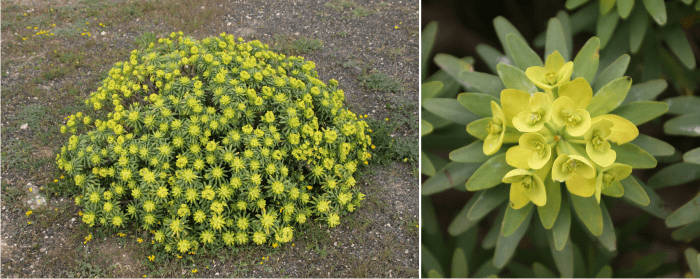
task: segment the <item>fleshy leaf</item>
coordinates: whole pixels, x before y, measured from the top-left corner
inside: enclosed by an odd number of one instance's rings
[[[559,52],[563,58],[564,62],[570,60],[570,54],[566,45],[566,40],[562,24],[557,18],[549,18],[546,34],[545,56],[549,56],[551,54],[555,51]]]
[[[428,69],[428,61],[430,56],[437,32],[437,28],[438,26],[437,22],[431,22],[422,30],[421,43],[423,47],[421,53],[421,65],[425,65],[422,69],[421,74],[422,79],[425,79]]]
[[[616,162],[632,166],[634,168],[639,168],[643,169],[652,168],[656,167],[657,161],[654,157],[642,149],[635,145],[630,143],[626,143],[628,144],[620,145],[612,144],[611,147],[616,153],[617,158]]]
[[[458,102],[470,111],[479,116],[484,117],[491,117],[492,115],[490,104],[492,102],[490,101],[499,102],[499,99],[493,96],[488,94],[476,93],[462,93],[457,96]]]
[[[593,82],[598,68],[600,55],[599,56],[600,39],[596,37],[591,37],[581,49],[576,56],[573,62],[574,62],[573,72],[571,77],[575,79],[580,77],[585,79],[589,84]]]
[[[686,152],[683,156],[683,158],[684,162],[696,164],[700,165],[700,148],[696,148]]]
[[[561,251],[565,248],[565,244],[566,244],[569,238],[569,234],[571,226],[571,215],[569,198],[567,197],[570,195],[562,195],[561,204],[561,210],[556,220],[552,229],[553,238],[556,250]]]
[[[619,106],[625,98],[631,86],[632,80],[628,77],[622,77],[612,81],[603,87],[592,97],[590,105],[587,109],[592,117],[594,117],[605,114],[613,110]]]
[[[472,87],[483,93],[490,94],[494,96],[498,96],[498,93],[505,89],[499,77],[497,76],[484,73],[468,71],[462,71],[457,79],[463,83],[469,85],[468,87]]]
[[[630,56],[626,54],[622,55],[600,73],[592,85],[593,92],[600,93],[599,91],[606,85],[611,82],[624,76],[629,64]]]
[[[459,247],[454,250],[452,259],[452,263],[451,276],[455,278],[466,278],[468,274],[468,266],[466,257],[463,250]]]
[[[666,99],[663,102],[667,103],[669,108],[668,111],[669,114],[692,114],[700,112],[700,97],[696,96],[679,96]]]
[[[502,53],[498,50],[488,45],[484,44],[478,44],[475,49],[477,53],[489,68],[492,73],[497,73],[496,65],[500,63],[512,64],[513,62],[510,61],[506,55]]]
[[[630,143],[632,143],[638,146],[647,152],[651,155],[656,156],[670,156],[674,154],[675,150],[673,146],[665,142],[655,138],[642,134],[641,134]]]
[[[546,190],[547,200],[546,204],[543,206],[538,206],[538,211],[542,224],[545,229],[551,229],[553,226],[560,212],[561,204],[561,187],[559,182],[553,181],[551,177],[544,180]]]
[[[612,36],[617,25],[619,21],[619,13],[609,13],[605,15],[599,16],[597,23],[596,36],[600,38],[601,48],[605,48],[607,44]]]
[[[630,51],[633,53],[637,53],[641,46],[645,36],[647,30],[649,25],[648,16],[645,10],[640,7],[636,7],[633,11],[631,16],[629,20],[630,22]]]
[[[648,181],[649,186],[655,189],[661,188],[663,187],[679,185],[700,179],[700,165],[690,163],[682,162],[680,163],[670,165],[662,169],[650,177]]]
[[[700,212],[700,195],[698,195],[690,201],[685,204],[675,211],[668,216],[665,221],[668,228],[673,228],[689,224],[696,221],[700,220],[700,214],[697,213]]]
[[[537,92],[537,88],[534,83],[532,83],[523,71],[513,66],[502,63],[499,63],[497,66],[498,74],[506,88],[520,90],[528,93],[532,95]]]
[[[519,69],[524,70],[528,68],[533,66],[537,66],[541,67],[544,65],[541,59],[537,53],[529,47],[527,43],[520,37],[514,34],[508,34],[506,37],[507,42],[507,46],[505,46],[512,55],[513,53],[513,62]]]
[[[423,119],[421,119],[421,135],[425,135],[430,133],[433,129],[433,127],[431,123]]]
[[[510,171],[514,169],[514,168],[508,165],[505,159],[505,154],[501,154],[493,157],[480,166],[467,182],[466,185],[467,190],[474,191],[485,189],[493,187],[501,183],[503,177]]]
[[[517,246],[517,245],[524,235],[529,225],[533,210],[530,210],[530,213],[516,230],[515,232],[510,235],[511,236],[506,237],[501,234],[498,235],[493,263],[494,267],[500,268],[504,267],[513,255]]]
[[[700,137],[700,118],[700,114],[687,114],[672,119],[664,123],[664,133],[671,135],[676,135],[689,136]]]
[[[483,141],[475,141],[475,142],[451,152],[450,152],[449,156],[450,160],[457,162],[466,163],[475,163],[482,162],[486,161],[494,156],[491,155],[485,155],[483,152]],[[500,149],[495,155],[505,152],[505,149]]]
[[[582,197],[572,194],[570,196],[572,203],[574,209],[580,219],[593,235],[598,236],[602,234],[604,225],[603,222],[602,210],[594,197]]]
[[[615,114],[620,116],[630,121],[635,125],[640,125],[658,117],[664,114],[668,110],[668,106],[665,102],[645,101],[639,101],[625,104],[620,106],[611,112],[611,114]]]
[[[520,209],[516,209],[510,206],[507,206],[503,222],[501,228],[501,234],[506,237],[507,237],[514,233],[522,224],[525,220],[530,214],[533,208],[533,204],[528,204]]]
[[[647,10],[657,24],[661,26],[665,25],[667,21],[667,17],[666,8],[664,0],[643,0],[644,5]]]
[[[592,122],[596,122],[602,119],[608,120],[612,122],[613,126],[611,129],[611,133],[607,139],[619,145],[627,143],[635,139],[639,134],[637,127],[630,121],[620,116],[612,114],[605,114],[592,119]]]
[[[471,122],[480,118],[480,117],[476,115],[469,111],[460,104],[456,99],[448,98],[431,98],[423,101],[422,106],[427,110],[443,118],[459,124],[466,125],[470,124]]]
[[[667,88],[667,82],[662,79],[658,79],[632,85],[623,103],[623,104],[638,101],[650,101],[656,98],[660,94]]]
[[[481,192],[473,205],[468,212],[467,218],[473,221],[477,221],[482,219],[484,217],[499,205],[509,198],[509,185],[504,184],[496,187],[490,188],[485,190]]]
[[[464,163],[450,162],[447,166],[439,171],[433,176],[421,184],[421,195],[429,195],[446,190],[458,184],[464,183],[477,169],[481,163]]]

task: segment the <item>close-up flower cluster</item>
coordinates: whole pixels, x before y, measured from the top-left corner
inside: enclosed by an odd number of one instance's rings
[[[139,227],[152,233],[158,247],[173,253],[195,252],[202,247],[243,245],[247,243],[277,245],[291,241],[300,226],[315,218],[332,228],[340,224],[341,216],[356,210],[365,196],[358,189],[353,173],[372,157],[367,149],[372,145],[365,122],[343,106],[344,94],[335,79],[325,83],[319,79],[314,63],[299,57],[276,54],[259,41],[244,42],[227,34],[198,41],[179,32],[160,39],[143,50],[132,50],[129,61],[116,63],[103,83],[85,102],[96,111],[94,118],[80,112],[70,116],[60,131],[73,133],[55,161],[82,192],[74,201],[84,209],[82,220],[86,225],[116,228]]]

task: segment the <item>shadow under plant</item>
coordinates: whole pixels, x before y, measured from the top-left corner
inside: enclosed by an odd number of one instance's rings
[[[258,277],[418,277],[417,121],[418,85],[418,2],[337,0],[320,3],[301,1],[225,1],[215,0],[173,1],[163,4],[158,1],[86,1],[58,5],[44,1],[2,1],[2,174],[2,274],[9,277],[97,277],[185,276],[206,277],[221,276]],[[277,248],[250,246],[228,249],[217,255],[187,255],[182,258],[170,258],[151,252],[149,233],[133,230],[120,234],[108,234],[83,227],[79,210],[69,198],[76,192],[57,170],[54,161],[56,152],[66,137],[58,131],[68,114],[87,110],[82,101],[97,88],[113,63],[125,60],[132,49],[144,46],[157,38],[179,30],[199,39],[224,32],[250,40],[260,40],[279,52],[301,56],[316,63],[321,80],[337,79],[346,94],[346,104],[354,112],[366,116],[374,135],[373,164],[356,176],[367,197],[359,211],[344,217],[340,226],[330,230],[318,222],[311,222],[306,230],[297,232],[293,244]]]

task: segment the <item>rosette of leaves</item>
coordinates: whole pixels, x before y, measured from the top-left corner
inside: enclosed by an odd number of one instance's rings
[[[61,131],[73,133],[56,160],[59,167],[71,177],[82,194],[75,198],[75,203],[82,207],[84,224],[115,230],[140,228],[152,232],[157,247],[173,254],[250,243],[276,245],[291,241],[301,225],[314,218],[334,228],[342,216],[357,209],[364,196],[357,187],[353,173],[371,157],[366,149],[372,142],[366,131],[367,124],[343,106],[344,94],[336,80],[320,81],[314,63],[299,57],[282,55],[270,51],[268,46],[258,41],[245,42],[226,34],[197,41],[180,33],[161,39],[144,50],[132,50],[129,61],[116,63],[103,83],[85,102],[97,112],[95,118],[79,113],[71,116]]]
[[[478,192],[457,215],[447,229],[451,236],[460,235],[470,229],[496,208],[500,208],[500,213],[482,244],[483,248],[495,248],[492,266],[499,270],[507,265],[518,244],[530,227],[542,228],[558,270],[563,277],[572,277],[574,246],[569,237],[573,220],[578,220],[589,236],[610,252],[617,249],[616,234],[606,204],[607,199],[620,198],[660,218],[668,216],[661,208],[661,200],[651,189],[631,174],[633,169],[654,168],[657,162],[653,155],[663,155],[655,147],[664,142],[638,133],[636,126],[662,115],[668,108],[664,102],[647,101],[666,88],[663,80],[632,86],[632,80],[624,75],[628,63],[614,63],[599,72],[599,39],[593,36],[575,56],[571,50],[571,33],[558,18],[550,19],[546,33],[545,60],[541,59],[512,24],[498,16],[494,21],[496,32],[504,48],[505,55],[494,48],[481,45],[476,50],[495,75],[465,70],[460,59],[444,55],[441,63],[436,55],[435,61],[445,72],[471,92],[459,94],[456,99],[424,99],[423,107],[431,113],[462,126],[470,135],[464,142],[473,142],[449,153],[450,162],[423,183],[422,194],[429,195],[453,188]],[[422,142],[430,141],[427,135]]]

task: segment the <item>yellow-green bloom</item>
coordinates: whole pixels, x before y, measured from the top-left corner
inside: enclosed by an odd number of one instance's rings
[[[505,117],[503,111],[499,105],[495,102],[491,100],[491,108],[493,117],[487,127],[488,134],[484,141],[483,150],[486,155],[490,155],[494,153],[499,150],[502,144],[506,129],[505,121]]]
[[[520,169],[539,169],[546,165],[550,158],[552,153],[551,147],[547,143],[547,141],[544,136],[538,133],[526,133],[520,137],[518,146],[511,147],[506,154],[506,162],[510,165]]]
[[[536,66],[527,68],[525,72],[527,76],[534,84],[543,89],[549,94],[553,88],[557,87],[569,80],[573,71],[573,61],[565,62],[564,59],[558,51],[555,51],[547,57],[544,67]]]
[[[552,103],[550,97],[546,94],[539,92],[537,92],[529,98],[527,109],[520,112],[511,120],[515,128],[522,132],[536,132],[542,129],[547,122],[552,118]]]
[[[532,201],[535,204],[539,206],[544,206],[547,200],[545,187],[542,179],[533,172],[522,169],[515,169],[507,173],[502,180],[503,183],[511,183],[510,194],[510,206],[515,209],[520,209]]]
[[[600,202],[601,193],[611,196],[617,197],[621,197],[624,193],[624,189],[619,181],[629,176],[632,172],[632,167],[628,165],[617,163],[611,165],[600,170],[598,175],[596,179],[596,188],[595,195],[598,202]]]
[[[553,114],[552,119],[557,125],[566,127],[566,132],[573,136],[582,136],[591,126],[591,118],[589,112],[584,109],[577,109],[574,107],[574,103],[572,99],[566,96],[562,96],[553,101],[552,108]]]
[[[566,181],[567,188],[571,193],[579,196],[588,197],[593,195],[595,191],[595,184],[593,180],[596,175],[596,171],[594,167],[585,157],[578,155],[559,154],[552,167],[552,179],[561,182]]]
[[[586,151],[589,157],[597,164],[603,167],[607,167],[614,163],[616,158],[616,152],[611,149],[611,145],[606,139],[611,133],[611,128],[614,124],[610,121],[605,119],[600,119],[592,124],[589,130],[585,134],[584,138],[586,143]]]

